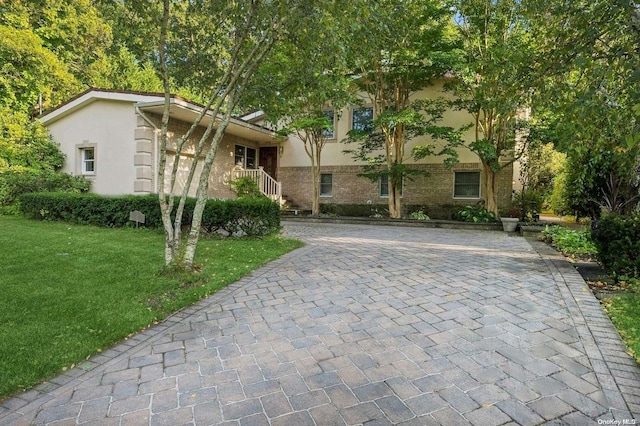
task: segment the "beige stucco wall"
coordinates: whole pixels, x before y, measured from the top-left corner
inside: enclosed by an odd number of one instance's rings
[[[76,175],[81,175],[79,159],[80,154],[79,145],[95,146],[96,158],[95,166],[96,171],[94,176],[87,176],[92,182],[92,192],[107,195],[133,194],[135,177],[134,156],[136,152],[134,133],[136,122],[135,110],[132,103],[103,100],[98,100],[52,123],[47,126],[54,141],[60,144],[60,149],[67,157],[62,171]]]
[[[351,130],[352,108],[344,108],[340,113],[340,117],[336,122],[334,133],[335,138],[328,141],[323,149],[321,163],[328,166],[345,166],[362,163],[354,161],[349,154],[344,154],[343,150],[352,149],[358,145],[340,143],[346,136],[348,131]],[[284,167],[305,167],[309,165],[309,160],[305,152],[303,143],[296,137],[292,135],[289,139],[283,143],[283,153],[280,164]],[[410,159],[411,151],[414,146],[434,143],[441,148],[445,143],[441,141],[433,141],[428,135],[411,140],[406,144],[406,164],[437,164],[442,163],[444,157],[430,157],[417,161]],[[444,126],[450,126],[456,128],[472,123],[472,118],[467,112],[450,110],[446,112],[440,124]],[[449,93],[444,92],[441,86],[433,86],[413,94],[412,99],[419,99],[445,97],[450,97]],[[474,163],[478,161],[478,156],[466,148],[459,148],[459,162],[464,163]],[[372,105],[365,94],[359,94],[365,106]],[[470,141],[473,137],[473,131],[469,130],[464,137]]]

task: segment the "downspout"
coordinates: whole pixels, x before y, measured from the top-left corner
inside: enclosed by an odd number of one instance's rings
[[[154,177],[153,181],[154,193],[157,194],[159,189],[158,188],[158,177],[159,173],[158,169],[159,163],[159,155],[158,136],[158,132],[159,128],[155,125],[151,119],[149,119],[136,105],[135,109],[136,113],[146,121],[154,130],[154,139],[153,143],[155,155],[154,156]]]

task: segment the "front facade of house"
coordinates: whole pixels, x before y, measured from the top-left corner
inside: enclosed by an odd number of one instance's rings
[[[160,130],[164,97],[160,94],[153,94],[94,89],[90,89],[42,116],[40,120],[48,129],[53,140],[60,144],[60,149],[67,156],[62,172],[84,176],[92,182],[92,192],[104,195],[145,194],[158,193],[158,181]],[[275,170],[278,145],[273,132],[241,120],[232,120],[218,149],[209,180],[209,198],[230,198],[234,196],[227,183],[236,164],[241,164],[243,168],[254,168],[265,164]],[[174,157],[176,139],[188,130],[200,111],[199,106],[179,98],[172,98],[168,136],[167,161],[165,176],[168,184]],[[187,178],[189,165],[193,158],[195,147],[211,118],[205,116],[201,126],[190,139],[185,149],[178,169],[175,193],[180,193]],[[202,162],[200,162],[189,195],[194,196]]]
[[[411,151],[414,146],[432,143],[438,144],[426,136],[408,142],[405,151],[405,163],[412,168],[427,171],[429,176],[416,176],[403,182],[402,200],[403,206],[424,206],[432,217],[450,218],[450,214],[464,206],[477,203],[481,198],[481,164],[478,156],[466,148],[458,148],[459,162],[450,170],[443,165],[443,157],[430,157],[417,161],[411,159]],[[373,108],[363,96],[363,105],[347,108],[341,111],[326,110],[325,114],[334,120],[334,130],[327,133],[328,140],[323,149],[321,162],[322,170],[320,189],[321,203],[349,204],[374,204],[383,205],[388,203],[388,181],[384,177],[375,182],[357,175],[362,172],[362,164],[343,152],[354,147],[341,142],[350,130],[373,118]],[[312,204],[312,179],[309,159],[305,152],[303,142],[292,136],[281,145],[283,153],[278,173],[286,199],[305,209],[310,209]],[[498,174],[499,206],[509,206],[513,181],[513,168],[508,166]],[[460,111],[448,111],[440,125],[458,128],[472,122],[471,115]],[[434,98],[448,95],[441,87],[435,86],[415,94],[416,98]],[[470,141],[474,136],[472,129],[464,136]]]
[[[159,145],[160,127],[164,98],[159,94],[90,89],[39,118],[67,158],[63,172],[84,176],[92,181],[92,192],[107,195],[156,193],[158,189]],[[251,176],[277,183],[272,195],[283,196],[301,209],[310,209],[312,201],[312,181],[310,163],[302,142],[294,137],[284,140],[277,138],[273,132],[260,125],[261,115],[252,115],[232,120],[218,150],[209,180],[209,196],[213,198],[233,198],[228,181],[238,176],[238,170],[256,170]],[[328,141],[323,149],[320,191],[322,203],[349,204],[386,204],[388,199],[388,182],[383,178],[375,182],[359,176],[361,165],[342,151],[350,147],[340,142],[352,128],[373,117],[373,109],[366,104],[340,111],[327,110],[326,114],[334,119],[334,130],[327,133]],[[403,205],[423,205],[432,216],[448,216],[446,212],[477,202],[481,197],[481,165],[477,156],[466,149],[459,149],[459,163],[450,170],[445,168],[440,157],[430,157],[419,161],[407,160],[411,167],[428,171],[429,176],[417,176],[403,184]],[[170,176],[170,167],[176,139],[187,131],[201,110],[199,106],[174,96],[171,103],[166,177]],[[199,130],[190,140],[178,171],[176,192],[181,191],[195,147],[211,117],[206,116]],[[507,206],[511,196],[513,169],[507,166],[498,176],[500,206]],[[442,124],[457,127],[471,121],[466,113],[452,111],[446,114]],[[408,143],[406,151],[408,157],[413,146],[431,142],[425,137]],[[442,96],[436,87],[417,96]],[[190,190],[190,195],[195,195],[195,183]],[[199,179],[199,169],[194,180]]]

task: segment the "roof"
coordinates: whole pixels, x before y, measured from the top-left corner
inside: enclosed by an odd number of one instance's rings
[[[119,90],[96,88],[90,88],[43,114],[38,119],[46,126],[77,111],[97,101],[112,101],[130,103],[141,111],[155,114],[162,115],[164,107],[164,94],[159,93]],[[227,133],[260,142],[274,142],[276,135],[273,131],[238,118],[232,118],[227,129]],[[170,104],[170,117],[187,122],[193,123],[203,110],[203,106],[176,95],[171,95]],[[201,126],[208,126],[213,116],[209,110],[201,122]],[[216,120],[218,121],[222,118],[218,116]]]

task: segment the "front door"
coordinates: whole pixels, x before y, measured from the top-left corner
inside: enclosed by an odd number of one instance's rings
[[[265,172],[269,174],[273,179],[277,180],[277,163],[278,147],[260,147],[259,154],[259,166],[262,166]]]

